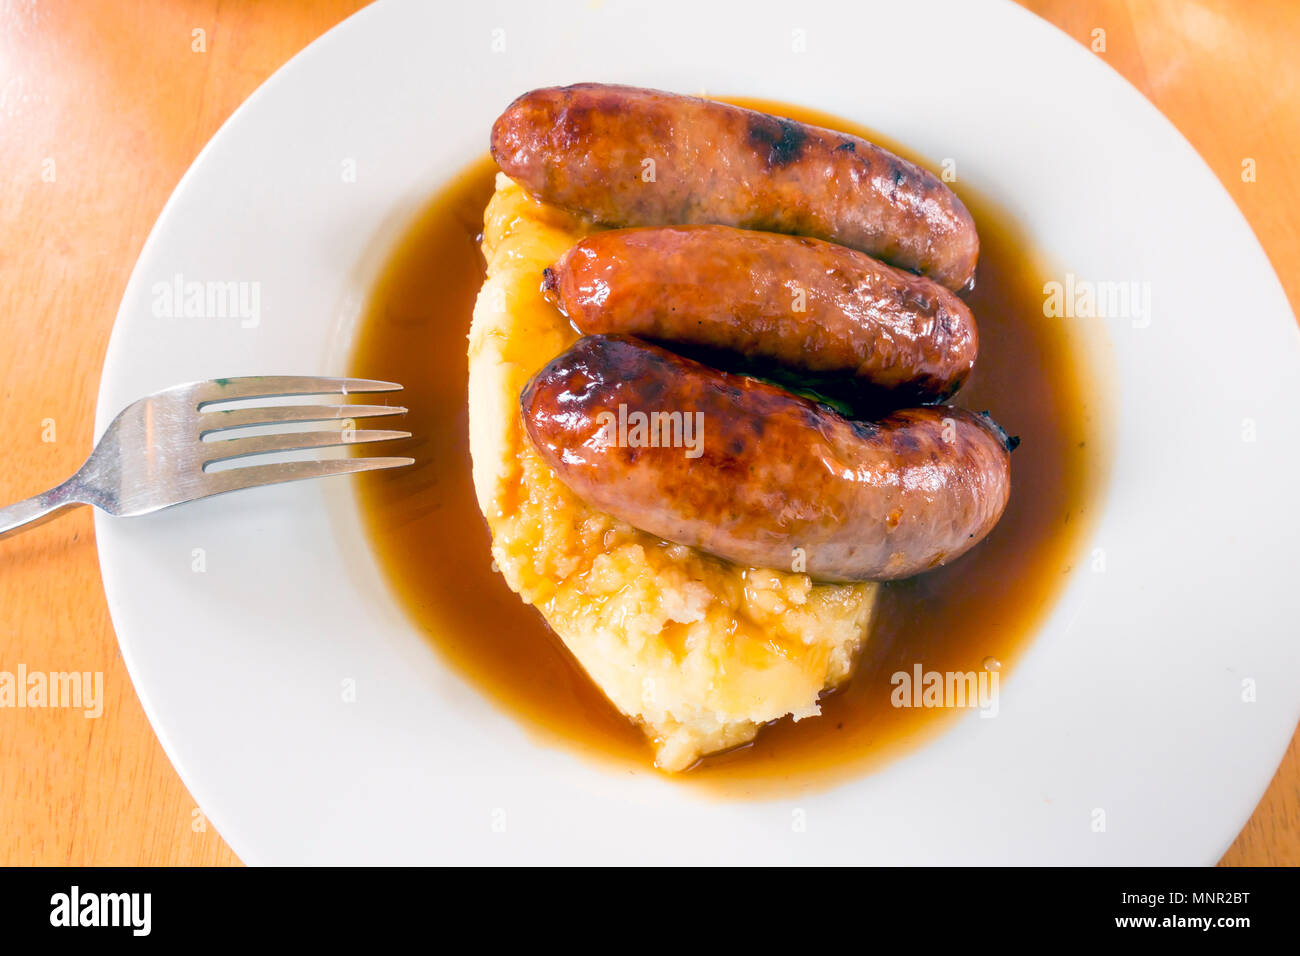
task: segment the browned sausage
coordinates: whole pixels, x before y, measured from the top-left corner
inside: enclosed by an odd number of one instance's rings
[[[1010,493],[1009,452],[1015,443],[989,417],[953,407],[934,406],[897,412],[876,423],[852,421],[825,407],[754,379],[728,374],[626,336],[587,336],[538,372],[521,393],[522,418],[532,443],[565,484],[588,503],[650,533],[749,566],[806,571],[815,578],[832,581],[903,578],[939,566],[961,555],[986,535],[1000,518]]]
[[[544,273],[547,293],[584,334],[618,334],[729,351],[817,374],[852,376],[879,388],[898,390],[916,403],[948,398],[971,372],[978,349],[977,328],[969,309],[954,293],[929,279],[892,268],[860,252],[820,240],[720,226],[700,225],[606,231],[583,239]]]
[[[852,247],[903,268],[928,275],[949,288],[960,289],[971,281],[978,256],[978,237],[972,217],[959,198],[933,174],[858,137],[701,98],[622,86],[583,84],[534,90],[516,99],[494,123],[490,152],[503,171],[537,197],[617,227],[709,223],[812,236]]]

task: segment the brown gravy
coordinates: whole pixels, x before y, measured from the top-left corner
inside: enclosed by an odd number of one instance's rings
[[[768,726],[750,746],[706,759],[677,781],[732,796],[791,794],[857,774],[942,729],[959,710],[892,707],[890,676],[897,671],[979,671],[990,657],[1000,662],[1000,681],[1048,614],[1077,561],[1106,462],[1101,448],[1104,410],[1088,366],[1068,328],[1042,315],[1043,283],[1052,277],[1004,214],[959,182],[953,184],[977,220],[982,246],[975,290],[966,297],[979,323],[981,346],[976,370],[955,401],[989,412],[1023,442],[1013,457],[1012,497],[1002,521],[985,541],[948,568],[884,587],[869,640],[852,681],[822,701],[823,716],[794,723],[787,719]],[[524,605],[491,568],[488,533],[473,496],[468,448],[466,335],[484,267],[477,240],[496,168],[486,156],[469,167],[417,215],[391,256],[364,312],[349,374],[402,382],[411,438],[385,453],[415,456],[410,468],[359,476],[358,493],[364,525],[382,567],[408,613],[453,666],[543,738],[610,762],[623,772],[653,773],[651,751],[638,730],[605,700],[533,608]],[[787,104],[732,99],[739,104],[860,135],[917,162],[907,150],[855,124]]]

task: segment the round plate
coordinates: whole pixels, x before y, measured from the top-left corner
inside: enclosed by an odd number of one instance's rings
[[[388,0],[360,12],[294,58],[237,111],[184,176],[145,246],[118,313],[99,396],[98,429],[132,399],[177,382],[249,374],[341,374],[363,300],[402,225],[450,176],[486,148],[491,121],[516,94],[537,86],[591,80],[791,101],[866,123],[929,157],[957,157],[962,181],[1005,206],[1062,273],[1150,290],[1150,314],[1060,320],[1103,325],[1113,365],[1114,460],[1101,516],[1065,592],[1002,691],[998,720],[959,719],[938,739],[862,779],[792,801],[719,802],[653,773],[619,774],[538,741],[449,669],[396,605],[366,546],[346,478],[239,493],[133,520],[96,519],[107,599],[134,685],[167,753],[213,824],[247,863],[384,862],[1213,863],[1227,847],[1266,787],[1300,715],[1300,590],[1293,581],[1300,515],[1289,492],[1300,469],[1300,435],[1291,395],[1300,367],[1300,333],[1262,249],[1210,170],[1155,108],[1085,48],[1009,2],[930,1],[908,7],[907,21],[928,25],[922,42],[898,42],[896,3],[751,3],[741,18],[715,5],[658,0],[647,9],[616,2],[433,4]],[[258,320],[159,317],[155,284],[190,280],[258,283]]]

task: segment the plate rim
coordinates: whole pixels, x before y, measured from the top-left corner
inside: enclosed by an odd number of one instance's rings
[[[215,144],[253,108],[272,94],[294,67],[352,28],[352,23],[377,15],[376,11],[399,6],[395,0],[386,0],[360,9],[339,22],[295,54],[267,78],[229,115],[199,152],[168,197],[141,250],[123,294],[103,363],[96,409],[95,435],[99,436],[117,410],[106,407],[104,400],[108,381],[114,368],[119,365],[125,307],[137,285],[145,281],[142,264],[152,257],[173,217],[181,195],[194,184]],[[1157,107],[1106,60],[1093,57],[1145,105],[1149,119],[1174,132],[1184,147],[1227,199],[1254,243],[1253,253],[1265,264],[1288,310],[1292,311],[1273,264],[1249,221],[1209,165],[1182,132]],[[139,666],[131,640],[117,639],[131,681],[153,731],[188,791],[197,799],[195,784],[185,763],[178,758],[179,746],[155,706],[156,702],[137,677]],[[118,622],[124,616],[118,599],[114,596],[117,571],[108,564],[102,542],[110,520],[96,512],[95,519],[97,555],[115,635],[120,635]],[[257,856],[250,843],[234,834],[241,829],[234,820],[220,822],[210,814],[208,819],[245,861]],[[1046,26],[1072,45],[1078,44],[1068,33],[1009,0],[997,0],[997,6],[1012,7],[1039,27]],[[1286,743],[1277,754],[1267,777],[1270,781],[1286,752]],[[1064,602],[1073,585],[1069,582],[1057,596],[1057,608]],[[1102,498],[1109,499],[1113,483],[1105,481],[1099,489]],[[1027,642],[1024,653],[1029,654],[1038,643],[1039,633]],[[1252,811],[1237,825],[1224,848],[1230,844]],[[1294,709],[1300,719],[1300,697]],[[950,725],[941,732],[945,737],[951,733]],[[932,747],[932,740],[922,745],[922,749]],[[1105,513],[1108,502],[1103,502],[1101,513]]]

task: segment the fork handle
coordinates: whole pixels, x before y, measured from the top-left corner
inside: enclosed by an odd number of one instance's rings
[[[0,540],[21,530],[35,526],[53,518],[66,508],[83,503],[77,495],[78,486],[73,478],[55,488],[26,500],[4,508],[0,508]]]

